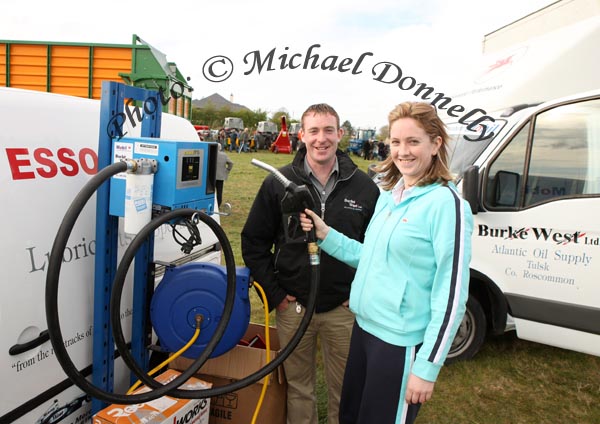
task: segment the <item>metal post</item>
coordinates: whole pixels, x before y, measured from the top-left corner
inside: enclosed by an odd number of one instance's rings
[[[114,386],[114,345],[110,323],[110,304],[111,290],[117,265],[119,225],[118,217],[109,215],[110,185],[107,181],[96,193],[96,241],[94,303],[93,358],[93,366],[92,383],[104,390],[112,391]],[[144,117],[142,123],[142,137],[160,137],[161,107],[152,108],[152,104],[161,106],[157,91],[150,91],[114,82],[105,81],[102,85],[98,154],[98,168],[102,169],[112,163],[112,148],[113,138],[119,137],[119,127],[115,122],[123,124],[129,115],[124,112],[124,99],[131,99],[143,102]],[[149,333],[147,303],[148,299],[147,282],[149,278],[154,278],[153,273],[148,273],[153,257],[154,236],[151,236],[136,255],[134,269],[133,309],[132,324],[132,352],[139,364],[147,369],[148,363],[148,354],[146,349]],[[92,413],[96,413],[106,406],[103,402],[93,398],[92,405]],[[139,124],[131,122],[132,126]]]

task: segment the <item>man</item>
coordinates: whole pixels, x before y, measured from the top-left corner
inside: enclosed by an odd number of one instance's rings
[[[314,210],[347,236],[362,241],[379,193],[378,188],[368,176],[357,168],[348,155],[337,148],[343,133],[337,112],[328,104],[317,104],[309,107],[302,116],[300,135],[303,145],[295,156],[292,163],[279,170],[295,184],[308,186],[314,200]],[[354,317],[347,307],[350,287],[356,270],[321,252],[320,285],[315,313],[305,334],[295,350],[283,363],[288,383],[287,424],[312,424],[317,422],[316,391],[316,353],[318,336],[324,357],[325,375],[328,388],[328,424],[337,423],[340,394]],[[270,175],[264,181],[256,197],[241,235],[243,258],[253,277],[265,290],[270,307],[275,307],[278,333],[281,345],[285,347],[294,334],[304,314],[310,287],[310,268],[305,242],[301,239],[289,240],[290,225],[298,225],[294,216],[283,217],[282,200],[285,194],[283,185]]]
[[[236,129],[234,127],[229,134],[230,143],[229,147],[229,151],[232,152],[236,150],[237,149],[237,145],[238,133]]]
[[[239,144],[240,144],[238,152],[239,153],[248,151],[249,141],[249,137],[248,128],[245,128],[239,137]]]
[[[363,156],[365,160],[369,160],[371,159],[372,141],[373,140],[369,139],[363,142]]]
[[[227,155],[220,144],[219,144],[217,157],[216,176],[215,186],[217,195],[217,203],[220,208],[222,202],[223,190],[224,186],[224,182],[228,177],[231,170],[234,164]]]

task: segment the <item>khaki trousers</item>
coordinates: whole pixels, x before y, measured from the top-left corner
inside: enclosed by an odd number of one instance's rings
[[[346,306],[340,306],[330,311],[314,314],[306,332],[297,347],[283,363],[288,385],[287,398],[287,424],[318,424],[316,394],[316,370],[317,338],[320,339],[325,375],[328,391],[328,424],[338,424],[338,414],[340,397],[354,319],[353,313]],[[277,311],[276,320],[280,344],[283,348],[294,335],[305,312],[305,308],[292,301],[284,312]]]

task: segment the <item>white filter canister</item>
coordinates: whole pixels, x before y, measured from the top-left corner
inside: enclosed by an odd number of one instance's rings
[[[151,221],[153,184],[154,174],[140,174],[126,173],[126,180],[125,206],[124,217],[124,232],[130,234],[136,234],[146,225]]]

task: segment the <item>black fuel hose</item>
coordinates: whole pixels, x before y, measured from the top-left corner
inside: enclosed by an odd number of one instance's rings
[[[155,390],[135,395],[123,395],[105,391],[92,384],[79,372],[69,356],[63,343],[58,310],[58,285],[63,253],[74,225],[84,206],[97,189],[109,178],[127,169],[126,162],[119,162],[108,166],[96,174],[82,189],[74,199],[61,223],[50,254],[46,284],[46,315],[50,339],[57,359],[66,374],[78,387],[91,396],[108,403],[131,404],[148,402],[166,394],[185,399],[207,398],[236,391],[255,383],[274,371],[293,351],[303,336],[314,313],[319,284],[319,263],[311,260],[311,278],[312,282],[305,313],[294,335],[286,346],[280,352],[277,358],[256,372],[242,379],[224,386],[202,390],[180,390],[176,388],[196,373],[206,359],[213,352],[208,349],[210,345],[214,349],[220,340],[219,329],[225,330],[229,320],[225,315],[230,300],[232,309],[234,297],[229,298],[229,294],[235,291],[235,267],[230,244],[221,228],[215,224],[216,231],[211,227],[217,236],[222,233],[223,238],[222,245],[226,258],[226,265],[228,277],[228,287],[223,317],[202,355],[184,372],[174,380],[164,385],[147,376],[129,353],[127,346],[122,344],[124,337],[117,336],[120,340],[115,340],[115,345],[137,377]],[[123,280],[136,251],[146,239],[138,233],[125,253],[129,259],[129,264],[122,260],[119,266],[119,280],[115,277],[115,282],[122,292],[124,283],[120,283],[121,275]],[[314,229],[308,236],[308,242],[315,242]],[[112,329],[118,328],[122,334],[119,318]],[[174,215],[190,213],[188,209],[181,212],[173,211]],[[174,218],[165,214],[164,222]],[[119,317],[120,301],[115,309]],[[146,227],[154,225],[152,220]],[[233,285],[229,283],[233,278]],[[144,227],[140,233],[145,232]]]
[[[113,282],[110,303],[110,318],[115,345],[123,360],[132,372],[145,384],[156,389],[164,387],[162,383],[147,375],[132,355],[125,339],[120,319],[121,313],[121,299],[127,273],[138,249],[155,230],[162,225],[177,218],[185,217],[189,218],[196,216],[214,232],[222,248],[225,257],[227,280],[226,299],[222,315],[213,335],[202,353],[192,364],[189,368],[169,384],[172,388],[168,391],[170,395],[175,395],[177,387],[183,384],[196,373],[214,351],[226,330],[232,313],[236,294],[236,270],[233,251],[224,231],[215,221],[206,214],[198,210],[187,209],[177,209],[161,215],[144,226],[133,239],[127,248],[118,266]],[[149,279],[148,284],[154,285],[154,279]]]
[[[255,383],[274,371],[292,352],[296,347],[305,333],[314,313],[319,284],[319,263],[311,265],[311,278],[312,282],[305,313],[294,335],[275,359],[256,372],[232,383],[222,386],[209,389],[191,390],[174,389],[168,391],[168,395],[178,398],[187,399],[209,398],[236,391]],[[125,363],[143,383],[157,390],[163,385],[151,377],[137,364],[127,348],[120,323],[120,294],[123,290],[125,275],[134,256],[141,243],[136,241],[137,237],[143,241],[147,232],[153,230],[155,226],[154,222],[159,220],[155,219],[141,230],[128,247],[119,265],[111,295],[111,321],[113,321],[113,336],[115,340],[115,345],[122,356]],[[185,376],[194,366],[193,375],[197,370],[196,365],[199,360],[203,364],[214,348],[208,351],[208,344],[201,356],[185,371]],[[315,242],[314,229],[308,236],[308,240]],[[229,242],[226,239],[226,245],[231,249]],[[125,403],[134,403],[127,399]],[[227,268],[229,278],[229,268]]]
[[[49,336],[56,358],[66,374],[79,388],[91,396],[108,403],[132,404],[149,402],[162,396],[182,384],[198,370],[202,364],[200,360],[196,360],[187,370],[171,382],[152,391],[134,395],[121,395],[106,391],[90,383],[78,369],[72,361],[64,345],[58,310],[58,289],[63,253],[74,225],[87,202],[103,183],[111,177],[127,170],[128,166],[126,162],[120,162],[108,166],[99,172],[87,182],[77,195],[69,207],[60,225],[52,247],[48,264],[45,298],[47,323]],[[220,226],[221,236],[225,250],[228,273],[228,283],[233,279],[233,289],[228,288],[223,318],[208,344],[214,348],[224,333],[230,317],[225,315],[227,311],[231,314],[235,297],[235,268],[233,255],[230,244]],[[127,351],[121,346],[119,352]],[[233,269],[232,274],[228,271]]]

